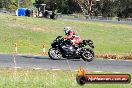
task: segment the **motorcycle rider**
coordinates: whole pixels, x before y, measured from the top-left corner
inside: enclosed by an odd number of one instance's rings
[[[72,46],[73,46],[77,45],[81,43],[81,38],[74,33],[71,29],[70,27],[65,27],[64,30],[65,36],[66,34],[65,38],[66,40],[70,40],[72,42]]]

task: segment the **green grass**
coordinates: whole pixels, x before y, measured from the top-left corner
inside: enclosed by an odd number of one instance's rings
[[[40,70],[24,69],[20,69],[4,68],[0,68],[0,88],[132,88],[132,83],[128,84],[87,84],[83,86],[78,85],[76,82],[76,72],[66,71],[58,71],[44,70]],[[104,74],[103,72],[102,74]]]
[[[46,49],[47,51],[50,47],[50,45],[54,38],[59,35],[63,35],[64,37],[63,28],[66,26],[70,26],[77,34],[81,36],[82,39],[92,39],[94,42],[95,48],[95,52],[98,53],[108,53],[125,54],[132,53],[132,27],[131,25],[119,24],[106,23],[98,22],[91,22],[77,21],[61,20],[63,19],[55,20],[46,19],[27,17],[18,17],[4,14],[0,14],[0,52],[3,53],[12,53],[14,49],[13,48],[13,44],[15,41],[18,45],[18,53],[35,54],[40,54],[38,53],[42,52],[42,43],[45,42],[46,44]]]

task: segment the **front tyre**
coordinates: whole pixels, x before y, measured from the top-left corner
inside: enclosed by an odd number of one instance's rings
[[[94,52],[90,49],[85,49],[82,54],[82,58],[84,61],[88,61],[89,62],[93,60],[94,58]]]
[[[50,48],[48,54],[51,59],[56,60],[60,60],[62,57],[61,51],[59,49],[55,48]]]

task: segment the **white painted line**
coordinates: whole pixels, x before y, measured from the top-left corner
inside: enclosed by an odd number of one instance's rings
[[[62,69],[52,69],[50,70],[57,71]]]
[[[102,72],[104,71],[92,71],[98,73]]]
[[[128,60],[116,59],[106,59],[108,60],[112,60],[115,61],[113,60],[118,61],[128,61],[128,62],[132,61],[132,60]]]
[[[75,70],[75,72],[78,72],[78,70]]]
[[[107,59],[110,60],[117,60],[115,59]]]
[[[112,73],[117,73],[117,74],[121,72],[114,72]]]
[[[21,67],[12,67],[15,68],[23,68]]]
[[[50,70],[48,69],[41,69],[44,70]]]
[[[126,61],[132,61],[132,60],[123,60]]]
[[[38,70],[43,69],[41,68],[32,68]]]
[[[42,55],[38,55],[26,54],[18,54],[16,55],[23,56],[40,56]]]

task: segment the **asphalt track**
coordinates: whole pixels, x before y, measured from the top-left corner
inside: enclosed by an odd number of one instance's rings
[[[132,21],[119,21],[107,20],[95,20],[87,19],[75,18],[67,18],[69,17],[65,18],[67,17],[62,17],[58,19],[70,20],[81,21],[89,22],[89,21],[93,22],[97,22],[108,23],[119,24],[123,24],[132,25]]]
[[[69,70],[73,71],[77,70],[79,66],[81,66],[85,69],[90,72],[113,72],[117,73],[119,72],[128,73],[132,73],[132,61],[126,60],[127,61],[121,60],[114,60],[108,59],[110,60],[102,59],[95,59],[91,62],[84,62],[83,60],[79,59],[80,60],[75,59],[69,60],[64,59],[62,60],[49,60],[51,59],[47,56],[40,56],[24,55],[20,55],[4,54],[0,54],[0,67],[9,67],[13,68],[11,67],[26,68],[41,69],[45,69],[60,70],[58,69],[65,70]]]

